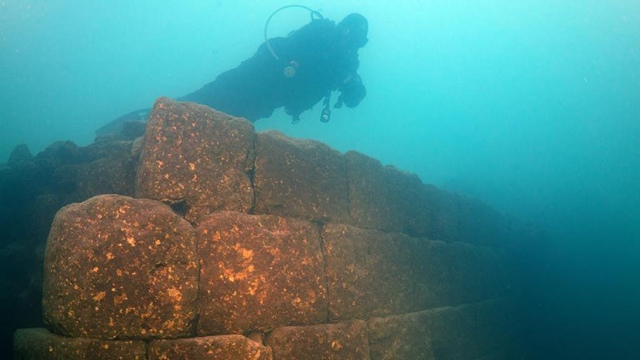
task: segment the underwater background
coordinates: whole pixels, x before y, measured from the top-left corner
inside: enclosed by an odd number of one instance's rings
[[[277,129],[291,136],[320,140],[341,151],[356,150],[418,175],[424,182],[478,198],[545,231],[545,236],[517,259],[528,269],[523,291],[523,345],[530,359],[640,359],[640,158],[640,2],[633,0],[414,1],[401,0],[393,2],[351,1],[296,1],[338,21],[351,12],[360,12],[369,19],[369,43],[360,52],[360,71],[369,94],[356,109],[334,109],[330,123],[320,123],[321,103],[302,115],[302,122],[294,126],[282,110],[254,124],[258,130]],[[15,145],[26,143],[34,155],[56,140],[71,140],[81,146],[93,142],[95,129],[132,110],[151,106],[158,96],[176,97],[190,93],[252,55],[264,40],[265,22],[272,12],[291,1],[189,1],[176,3],[157,1],[0,1],[0,162],[5,162]],[[275,15],[269,24],[268,36],[282,36],[310,21],[308,11],[288,8]]]

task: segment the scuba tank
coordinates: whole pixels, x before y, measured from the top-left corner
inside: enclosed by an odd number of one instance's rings
[[[272,18],[282,10],[290,8],[301,8],[309,11],[310,13],[311,21],[324,18],[320,12],[303,5],[288,5],[276,9],[268,18],[265,24],[264,31],[265,45],[266,43],[267,48],[273,57],[278,61],[282,61],[281,59],[271,46],[268,35],[268,28]],[[329,90],[323,101],[323,111],[322,109],[320,120],[325,123],[329,121],[331,115],[330,102],[331,90]],[[299,65],[297,61],[293,60],[285,65],[283,69],[283,75],[288,78],[291,78],[295,76]],[[299,122],[299,118],[292,121],[294,124]]]

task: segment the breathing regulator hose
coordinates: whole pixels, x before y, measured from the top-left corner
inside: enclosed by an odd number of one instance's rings
[[[265,24],[264,30],[264,34],[265,42],[269,51],[275,59],[279,61],[280,59],[271,46],[269,41],[268,34],[268,27],[272,18],[279,12],[285,9],[292,8],[301,8],[309,11],[310,13],[311,20],[320,19],[325,19],[320,12],[312,9],[306,6],[300,5],[288,5],[279,8],[274,11],[268,18]]]
[[[300,5],[288,5],[276,9],[268,18],[265,24],[264,33],[265,42],[270,53],[277,61],[281,60],[271,46],[268,36],[268,27],[272,18],[279,12],[285,9],[292,8],[301,8],[310,12],[310,16],[312,21],[317,19],[320,20],[324,19],[321,13],[306,6]],[[329,90],[325,97],[323,104],[323,108],[321,116],[321,121],[325,123],[329,121],[331,116],[330,101],[331,90]],[[295,61],[291,61],[284,69],[284,76],[290,78],[296,75],[297,64]],[[299,117],[295,116],[292,122],[294,124],[300,121]]]

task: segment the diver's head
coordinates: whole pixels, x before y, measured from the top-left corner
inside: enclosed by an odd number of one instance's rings
[[[352,13],[347,16],[341,21],[338,23],[337,27],[338,33],[341,38],[342,43],[349,48],[356,50],[366,45],[368,41],[367,35],[368,31],[368,21],[363,15],[356,13]]]

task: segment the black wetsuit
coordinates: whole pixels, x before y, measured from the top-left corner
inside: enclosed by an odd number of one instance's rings
[[[354,107],[366,96],[366,90],[357,72],[359,64],[357,50],[367,42],[354,47],[343,28],[328,19],[316,19],[288,36],[270,39],[269,43],[278,60],[264,42],[252,57],[244,61],[237,67],[221,74],[213,81],[196,91],[177,100],[196,102],[235,116],[243,117],[253,122],[261,118],[269,117],[276,108],[285,107],[286,113],[292,116],[295,123],[299,119],[299,115],[317,103],[332,90],[342,91],[338,104],[344,103],[347,107]],[[97,130],[95,135],[102,136],[120,132],[127,121],[146,121],[150,108],[133,111],[120,117]],[[284,73],[287,67],[295,70],[295,74],[288,76]],[[366,41],[365,33],[360,39]]]
[[[341,100],[349,107],[354,107],[365,97],[366,91],[357,73],[359,63],[357,49],[351,49],[341,43],[334,21],[319,19],[313,21],[287,36],[270,39],[269,42],[278,59],[270,52],[266,43],[262,44],[254,55],[235,68],[220,74],[216,79],[199,90],[179,99],[200,103],[235,116],[245,117],[252,122],[270,116],[274,110],[284,106],[286,113],[297,119],[301,113],[319,102],[331,90],[338,90],[342,92]],[[296,74],[289,77],[284,74],[287,67],[294,69]]]

